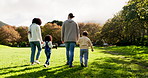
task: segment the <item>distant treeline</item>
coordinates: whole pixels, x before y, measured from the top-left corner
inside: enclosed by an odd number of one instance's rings
[[[110,19],[102,26],[100,24],[96,23],[78,23],[80,30],[81,33],[85,30],[89,32],[89,35],[88,35],[92,41],[94,45],[102,45],[103,43],[107,43],[111,45],[135,45],[148,46],[148,7],[148,0],[130,0],[127,5],[124,6],[122,10],[115,15],[114,16],[114,17]],[[0,44],[8,45],[13,46],[18,46],[16,45],[23,46],[27,46],[29,45],[27,37],[28,27],[26,26],[14,27],[16,26],[3,26],[1,27],[0,28]],[[49,22],[43,26],[41,26],[42,32],[42,36],[44,39],[45,35],[49,34],[53,36],[53,43],[57,43],[60,44],[61,42],[61,37],[60,39],[61,31],[61,26],[63,22],[63,21],[54,20],[51,22]]]
[[[29,46],[28,37],[27,39],[28,35],[27,34],[28,30],[28,26],[21,26],[17,27],[13,26],[3,26],[1,27],[0,28],[0,36],[1,34],[0,40],[0,44],[11,46],[17,46],[24,47]],[[50,35],[52,35],[53,39],[53,43],[56,43],[61,44],[61,26],[63,22],[60,21],[59,22],[56,19],[56,22],[52,23],[54,22],[49,22],[47,23],[43,26],[41,26],[42,36],[44,41],[44,37],[49,34]],[[81,33],[85,30],[89,32],[89,36],[93,42],[94,43],[96,43],[97,39],[98,41],[99,35],[101,31],[102,26],[100,24],[92,23],[78,23],[80,28],[80,31]],[[61,22],[60,23],[60,24],[58,23]],[[56,25],[58,24],[60,25]]]

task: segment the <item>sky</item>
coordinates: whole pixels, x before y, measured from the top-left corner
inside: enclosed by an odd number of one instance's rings
[[[17,26],[29,26],[31,23],[33,18],[40,18],[42,21],[42,25],[50,21],[57,20],[62,21],[66,20],[69,13],[73,13],[75,17],[73,20],[74,20],[77,22],[91,22],[103,24],[109,19],[111,18],[117,13],[122,10],[122,7],[126,5],[129,0],[0,0],[0,21],[1,21],[10,25]]]

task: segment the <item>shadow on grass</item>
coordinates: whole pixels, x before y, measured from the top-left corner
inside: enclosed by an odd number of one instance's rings
[[[0,68],[0,70],[8,69],[21,67],[31,66],[29,65],[23,65],[19,66],[16,66],[3,68]]]
[[[31,69],[36,69],[41,67],[27,67],[27,66],[29,66],[29,65],[26,65],[22,67],[25,67],[24,69],[16,70],[14,68],[16,68],[16,69],[21,68],[22,66],[17,66],[17,67],[11,67],[11,68],[9,68],[10,69],[10,71],[7,70],[6,72],[3,73],[0,73],[0,75],[9,74],[9,73],[17,73],[17,72],[23,72],[23,71],[31,70]],[[26,67],[25,66],[26,66]]]
[[[118,46],[116,47],[109,47],[103,48],[107,51],[106,52],[117,55],[131,55],[144,54],[148,54],[148,47],[140,46]]]
[[[148,59],[147,61],[148,54],[147,56],[148,52],[148,47],[138,46],[124,46],[120,47],[116,46],[118,47],[109,47],[103,48],[107,51],[101,51],[104,53],[115,55],[121,55],[126,57],[124,58],[130,58],[132,63],[138,64],[146,68],[148,67]]]
[[[23,67],[21,66],[15,67],[17,70],[17,68],[20,70],[14,71],[10,71],[2,74],[6,74],[13,73],[16,75],[12,75],[8,77],[5,78],[41,78],[39,77],[48,78],[130,78],[128,77],[137,78],[147,78],[148,76],[148,75],[146,75],[147,70],[145,69],[141,69],[141,67],[134,69],[130,68],[131,62],[125,61],[123,59],[119,59],[115,57],[106,57],[104,58],[96,58],[90,65],[89,63],[89,67],[85,68],[83,68],[77,65],[75,67],[71,68],[65,65],[57,66],[53,67],[45,68],[44,67],[40,65],[32,66],[27,66],[27,67],[23,69],[19,69]],[[22,73],[17,73],[17,72],[21,72]],[[11,67],[12,69],[14,68],[12,67]],[[38,70],[33,70],[36,69]],[[27,72],[28,71],[30,72]]]
[[[28,73],[16,75],[7,77],[5,78],[37,78],[41,77],[48,78],[60,78],[58,77],[62,78],[66,78],[65,77],[69,78],[73,77],[71,78],[76,78],[81,75],[79,74],[82,72],[80,72],[83,68],[79,66],[77,66],[70,68],[68,66],[62,65],[64,66],[60,66],[45,68],[43,67],[41,70],[37,71],[35,71]],[[20,72],[23,70],[19,70]],[[29,70],[31,70],[30,68]]]
[[[129,66],[136,65],[129,62],[122,60],[121,60],[117,58],[109,57],[105,57],[107,58],[97,59],[89,66],[92,66],[88,68],[86,73],[85,74],[85,75],[89,75],[88,78],[90,77],[97,78],[130,78],[128,77],[137,78],[146,78],[148,77],[147,72],[147,70],[143,68],[143,69],[139,66],[135,68],[133,66],[133,68]],[[104,61],[99,61],[102,60]]]

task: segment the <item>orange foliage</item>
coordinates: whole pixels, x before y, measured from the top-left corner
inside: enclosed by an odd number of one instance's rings
[[[88,37],[93,41],[91,42],[96,42],[97,41],[99,37],[97,36],[99,36],[99,32],[101,32],[102,26],[100,24],[94,23],[78,23],[80,30],[81,36],[83,31],[88,31]]]
[[[43,40],[45,36],[48,35],[52,35],[53,39],[53,42],[59,43],[61,40],[61,26],[58,25],[54,23],[55,24],[49,23],[45,24],[42,28],[42,30]]]
[[[7,44],[12,43],[12,44],[17,41],[17,40],[21,38],[18,32],[16,31],[15,31],[14,27],[10,26],[4,26],[0,27],[0,34],[1,38],[0,36],[0,42],[3,44]]]

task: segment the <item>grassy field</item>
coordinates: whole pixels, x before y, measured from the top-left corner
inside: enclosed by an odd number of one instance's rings
[[[105,47],[107,48],[101,47],[95,47],[95,51],[93,52],[90,51],[89,56],[89,62],[88,67],[80,67],[79,60],[79,48],[76,48],[75,50],[74,63],[73,63],[75,67],[71,68],[67,67],[69,66],[63,65],[66,63],[65,56],[65,48],[52,49],[52,53],[51,57],[50,66],[47,68],[46,69],[43,65],[45,61],[45,56],[44,51],[43,49],[40,58],[40,60],[41,64],[32,65],[31,67],[30,62],[30,48],[14,48],[0,45],[0,78],[148,78],[148,47],[127,46],[121,47]]]

